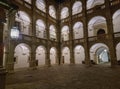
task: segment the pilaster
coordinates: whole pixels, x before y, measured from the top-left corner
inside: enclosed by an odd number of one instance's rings
[[[117,65],[116,51],[115,47],[116,49],[114,42],[115,44],[114,39],[114,34],[113,25],[111,12],[110,7],[110,1],[109,0],[105,0],[106,12],[106,17],[108,32],[108,37],[110,42],[111,43],[107,45],[109,45],[110,59],[111,63],[111,67],[115,67],[113,66]]]
[[[71,21],[73,21],[72,14],[72,0],[70,0],[70,4],[69,9],[70,7],[69,11],[70,9],[69,13],[70,11],[70,22],[69,23],[70,27],[69,25],[70,29],[69,27],[70,31],[70,37],[69,35],[70,39],[70,63],[73,64],[75,63],[74,56],[74,42],[73,31],[73,27],[72,26],[73,22]]]
[[[84,42],[85,56],[85,63],[87,66],[91,66],[90,57],[89,45],[88,38],[88,26],[87,21],[88,23],[87,18],[87,10],[86,5],[87,1],[85,0],[83,0],[83,12],[84,20],[83,18],[84,22],[83,20],[84,28],[83,26],[84,30]]]
[[[33,45],[32,44],[31,49],[32,47],[30,55],[29,64],[30,68],[32,68],[32,69],[36,68],[37,64],[36,66],[37,62],[38,61],[34,58],[36,58],[35,45]]]

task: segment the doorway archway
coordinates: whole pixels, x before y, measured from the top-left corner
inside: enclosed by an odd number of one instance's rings
[[[38,66],[45,65],[46,53],[46,49],[42,46],[38,46],[36,50],[36,60],[38,60]]]
[[[22,68],[29,67],[30,53],[30,48],[27,44],[23,43],[19,44],[18,44],[15,49],[14,58],[14,64],[15,62],[14,67],[15,69],[20,68]]]
[[[90,59],[94,62],[96,63],[94,64],[102,64],[110,62],[109,51],[109,50],[108,46],[103,43],[97,43],[93,45],[90,49]]]

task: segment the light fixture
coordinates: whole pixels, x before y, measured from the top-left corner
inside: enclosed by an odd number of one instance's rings
[[[104,51],[107,52],[106,48]]]
[[[10,35],[12,39],[18,39],[19,37],[19,32],[18,27],[13,27],[11,30],[11,31]]]

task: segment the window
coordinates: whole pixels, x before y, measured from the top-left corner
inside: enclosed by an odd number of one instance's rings
[[[80,1],[76,1],[73,5],[72,10],[72,15],[74,15],[80,13],[82,10],[82,3]]]
[[[50,5],[52,6],[49,6],[49,15],[54,18],[56,18],[56,12],[54,6]]]
[[[50,29],[50,39],[56,40],[56,30],[53,24],[52,26],[51,24]]]
[[[36,0],[36,7],[40,10],[44,12],[46,12],[46,8],[44,0]]]
[[[27,13],[23,11],[19,11],[16,15],[16,20],[15,18],[16,22],[20,22],[20,27],[21,25],[20,30],[22,34],[30,35],[31,26],[30,22],[31,22],[29,17]]]
[[[87,0],[87,9],[90,9],[96,6],[97,5],[105,4],[103,3],[106,1],[102,0]]]
[[[64,7],[61,11],[61,19],[67,18],[69,15],[69,11],[67,7]]]
[[[37,19],[36,26],[36,36],[40,38],[44,38],[46,34],[45,29],[45,25],[43,21],[39,19],[38,21]]]

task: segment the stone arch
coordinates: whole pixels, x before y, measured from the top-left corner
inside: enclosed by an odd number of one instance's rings
[[[14,68],[17,69],[15,68],[20,68],[29,67],[29,62],[31,54],[30,56],[31,49],[30,46],[24,43],[22,43],[18,44],[15,48],[14,53],[14,64],[15,62]]]
[[[54,40],[58,40],[57,39],[56,29],[54,25],[50,25],[49,29],[50,39]]]
[[[22,11],[18,11],[16,14],[15,22],[16,20],[15,24],[17,24],[17,25],[20,30],[22,34],[28,35],[32,34],[30,33],[31,31],[31,21],[30,17],[26,12]]]
[[[97,33],[99,29],[104,29],[106,34],[107,34],[108,30],[107,32],[107,26],[106,19],[102,16],[97,16],[93,17],[89,22],[88,25],[88,35],[89,37],[93,36],[97,36]]]
[[[36,0],[36,7],[40,10],[44,12],[46,12],[46,7],[45,0]]]
[[[101,35],[105,34],[105,30],[104,29],[100,29],[97,31],[97,35]]]
[[[40,38],[46,38],[46,26],[43,20],[39,19],[36,21],[36,36]]]
[[[120,41],[116,46],[116,56],[118,61],[120,61]]]
[[[38,66],[42,66],[45,65],[46,55],[46,48],[43,46],[41,45],[37,47],[36,50],[36,59],[38,62]]]
[[[104,4],[105,2],[105,0],[87,0],[87,9],[90,9],[98,5]]]
[[[52,65],[57,63],[57,49],[54,47],[53,46],[50,50],[50,62]]]
[[[81,22],[76,22],[73,27],[74,40],[75,39],[83,38],[84,34],[83,33],[83,23]]]
[[[69,15],[69,11],[68,7],[63,7],[61,11],[61,19],[67,18]]]
[[[61,63],[64,64],[70,64],[70,49],[68,47],[64,47],[62,50],[62,56]]]
[[[80,13],[82,10],[82,5],[81,1],[75,1],[72,8],[72,15],[74,15]]]
[[[83,62],[84,60],[85,62],[85,54],[83,46],[79,45],[77,45],[74,49],[74,59],[75,57],[74,61],[75,59],[75,64],[82,64]]]
[[[54,6],[52,5],[50,5],[49,8],[49,15],[54,18],[56,18],[56,11]]]
[[[114,33],[119,32],[120,32],[120,9],[118,10],[114,13],[112,18],[113,20],[113,25]]]
[[[62,27],[61,34],[62,40],[65,41],[69,40],[69,27],[66,25]]]
[[[93,45],[90,49],[90,60],[97,64],[105,63],[110,61],[109,50],[108,46],[106,44],[102,43],[97,43]]]

